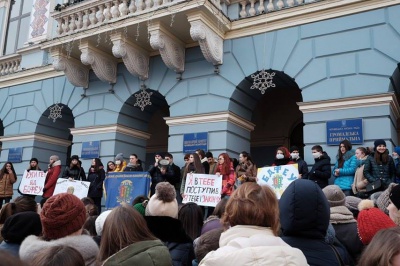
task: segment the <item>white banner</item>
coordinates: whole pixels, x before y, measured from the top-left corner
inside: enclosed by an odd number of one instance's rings
[[[215,207],[221,199],[222,181],[222,176],[202,174],[196,174],[188,173],[186,179],[185,188],[182,203],[193,202],[201,206],[208,206]]]
[[[258,168],[257,179],[257,183],[261,185],[269,185],[274,191],[279,200],[284,191],[289,185],[293,181],[297,179],[299,175],[298,168],[298,164],[292,164],[290,165],[285,165],[268,167]]]
[[[22,194],[37,195],[43,195],[43,191],[46,175],[46,173],[42,171],[38,171],[30,170],[29,172],[25,169],[23,176],[19,185],[19,190]]]
[[[85,197],[87,197],[90,184],[90,182],[88,182],[76,180],[71,181],[67,179],[63,178],[58,178],[55,189],[53,195],[59,194],[62,193],[67,193],[72,194],[76,196],[81,199]]]

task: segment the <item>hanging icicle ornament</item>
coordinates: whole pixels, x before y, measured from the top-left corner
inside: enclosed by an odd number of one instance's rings
[[[139,106],[142,112],[147,105],[152,105],[150,97],[151,98],[152,93],[154,92],[148,92],[146,91],[146,87],[145,85],[141,85],[141,89],[140,93],[136,93],[135,95],[136,99],[136,104],[135,102],[134,106]]]
[[[277,86],[273,83],[273,79],[276,73],[274,72],[270,73],[262,69],[257,75],[253,74],[252,73],[251,78],[253,78],[253,85],[249,88],[252,89],[257,89],[261,91],[261,94],[264,94],[267,89],[271,87],[275,87]]]
[[[50,112],[50,116],[49,114],[48,119],[53,119],[53,123],[55,123],[58,118],[62,118],[61,110],[62,110],[64,106],[59,106],[58,103],[57,103],[52,106],[49,107]]]

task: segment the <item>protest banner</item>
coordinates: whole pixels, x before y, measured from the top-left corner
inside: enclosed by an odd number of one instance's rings
[[[257,175],[257,183],[261,185],[269,185],[274,191],[279,200],[284,191],[289,185],[293,181],[297,179],[299,175],[298,168],[298,164],[292,164],[290,165],[286,165],[267,167],[259,168]]]
[[[150,189],[151,177],[148,172],[109,172],[104,182],[106,199],[105,204],[105,209],[110,209],[120,205],[123,203],[131,204],[134,198],[138,196],[143,195],[148,196]]]
[[[206,206],[215,207],[221,199],[222,181],[222,176],[203,174],[198,174],[188,173],[186,179],[185,188],[182,203],[193,202],[201,206]]]
[[[25,170],[23,176],[19,185],[19,189],[20,193],[24,194],[33,195],[43,195],[43,191],[46,175],[47,174],[43,171],[35,171],[33,170],[29,171]]]
[[[53,195],[59,194],[62,193],[67,193],[72,194],[76,196],[80,199],[87,197],[88,192],[90,184],[90,182],[75,180],[70,181],[70,180],[63,178],[58,178]]]

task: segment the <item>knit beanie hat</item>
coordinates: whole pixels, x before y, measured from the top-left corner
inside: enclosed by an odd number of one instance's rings
[[[104,226],[105,221],[107,217],[111,212],[111,210],[107,210],[107,211],[102,212],[97,218],[95,222],[95,227],[97,235],[100,236],[102,235],[102,231]]]
[[[383,191],[375,201],[376,206],[381,210],[387,214],[389,213],[387,209],[387,208],[389,205],[389,195],[394,187],[398,184],[395,183],[391,183],[385,191]],[[400,198],[399,199],[400,201]]]
[[[123,155],[123,153],[118,153],[115,157],[115,161],[119,161],[117,160],[123,161],[124,160]]]
[[[395,185],[391,190],[391,191],[389,195],[390,200],[396,207],[396,208],[400,210],[400,187],[399,185]]]
[[[379,145],[383,145],[386,146],[386,142],[382,139],[377,139],[379,140],[375,140],[374,143],[374,150],[376,150],[376,149]]]
[[[71,234],[81,229],[86,219],[86,211],[84,205],[81,200],[77,197],[71,194],[66,193],[62,193],[53,196],[48,199],[44,205],[42,211],[40,215],[42,221],[43,233],[44,238],[49,239],[49,240],[62,238]]]
[[[358,211],[358,206],[362,199],[354,196],[346,196],[345,201],[345,205],[350,211],[355,212],[353,211]]]
[[[30,162],[35,161],[37,163],[38,163],[38,159],[36,158],[32,158],[31,157]]]
[[[145,216],[168,216],[174,218],[178,218],[178,204],[176,198],[176,192],[174,187],[168,182],[161,182],[156,185],[155,189],[156,191],[154,195],[150,199],[147,205],[145,212]]]
[[[31,211],[21,212],[13,215],[7,218],[5,222],[1,231],[1,235],[2,235],[6,243],[10,243],[21,244],[26,237],[30,235],[34,235],[39,236],[42,231],[42,226],[39,214],[35,212]]]
[[[330,207],[340,206],[344,206],[345,204],[345,199],[346,197],[342,190],[341,190],[339,186],[335,185],[329,185],[322,189],[322,190],[326,197],[330,205]]]
[[[145,216],[145,210],[148,202],[147,200],[142,203],[138,203],[133,206],[135,210],[136,209],[142,216]]]
[[[77,155],[72,155],[71,157],[71,161],[75,159],[75,160],[79,161],[79,156]]]
[[[358,216],[357,221],[358,231],[360,239],[364,245],[368,245],[371,241],[374,236],[379,230],[389,228],[397,226],[386,214],[379,209],[374,207],[373,201],[369,200],[362,200],[359,205],[360,212]]]
[[[400,146],[398,146],[394,148],[394,152],[395,152],[400,155]]]

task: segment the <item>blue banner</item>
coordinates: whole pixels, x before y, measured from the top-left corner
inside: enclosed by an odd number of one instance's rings
[[[148,172],[109,172],[104,182],[106,199],[105,204],[105,209],[111,209],[115,207],[120,205],[124,202],[131,205],[133,199],[138,196],[143,195],[148,196],[150,189],[151,177]]]
[[[201,133],[196,133],[184,134],[183,145],[183,153],[195,153],[196,149],[201,149],[205,151],[205,153],[208,149],[208,133],[206,132],[199,132]]]
[[[353,119],[351,120],[344,120],[330,121],[326,122],[327,134],[327,145],[339,145],[341,141],[346,139],[353,144],[363,144],[363,132],[362,119]]]
[[[91,141],[89,142],[83,142],[82,145],[81,158],[84,159],[88,159],[99,158],[100,156],[100,141]]]
[[[22,147],[17,147],[19,148],[10,148],[9,150],[8,157],[8,161],[12,163],[18,163],[22,162]]]

